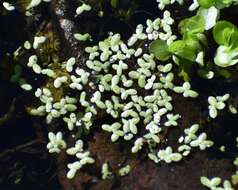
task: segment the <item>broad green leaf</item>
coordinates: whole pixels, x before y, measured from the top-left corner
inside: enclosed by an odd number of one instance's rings
[[[200,33],[204,32],[204,28],[205,24],[204,18],[199,15],[197,15],[192,17],[191,17],[188,22],[188,32],[193,33]]]
[[[168,46],[166,42],[162,40],[156,40],[154,41],[150,44],[149,49],[150,53],[153,53],[157,59],[161,61],[165,61],[169,59],[171,56],[171,54],[168,48]]]
[[[170,52],[176,55],[181,58],[191,61],[194,61],[196,58],[196,49],[189,47],[188,43],[187,45],[186,42],[187,41],[179,40],[174,42],[169,46],[169,48]]]
[[[217,22],[217,23],[213,29],[213,36],[215,41],[220,45],[224,45],[228,46],[230,44],[231,38],[234,33],[234,32],[238,32],[236,26],[231,23],[227,21],[221,21]]]
[[[178,41],[174,41],[174,42],[170,44],[169,49],[170,51],[174,53],[180,50],[185,48],[186,46],[185,41],[181,40],[176,40]]]
[[[199,15],[195,15],[197,16],[194,16],[188,19],[182,20],[179,24],[180,29],[182,33],[183,34],[187,33],[191,33],[195,34],[196,33],[200,33],[204,32],[205,22],[203,17]]]
[[[200,40],[197,35],[193,34],[189,35],[185,35],[184,38],[186,45],[188,48],[198,52],[199,50],[200,52],[201,48]]]

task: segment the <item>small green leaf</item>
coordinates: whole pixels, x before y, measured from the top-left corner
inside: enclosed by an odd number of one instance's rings
[[[218,9],[222,9],[230,6],[233,2],[233,0],[217,0],[215,1],[215,5]]]
[[[220,69],[220,68],[216,70],[218,72],[216,74],[227,79],[231,78],[231,72],[225,69]]]
[[[236,26],[231,23],[227,21],[221,21],[217,22],[217,23],[213,29],[213,36],[215,41],[220,45],[225,45],[229,46],[229,45],[231,41],[232,35],[236,32],[238,32]]]
[[[198,0],[199,5],[204,8],[208,8],[214,5],[215,4],[215,0]]]
[[[150,44],[149,49],[150,53],[153,53],[157,59],[161,61],[165,61],[169,59],[171,56],[171,54],[168,48],[168,46],[166,42],[162,40],[156,40],[154,41]]]
[[[230,40],[230,44],[232,48],[233,50],[233,48],[237,48],[238,46],[238,30],[236,30],[232,35]]]
[[[187,30],[187,24],[189,20],[189,18],[185,18],[187,19],[184,19],[179,22],[179,26],[180,32],[181,34],[185,34]]]
[[[189,81],[191,77],[192,77],[194,72],[193,67],[193,62],[190,61],[185,59],[180,59],[179,64],[178,72],[178,76],[183,78],[184,81]]]
[[[170,51],[174,53],[179,51],[180,50],[185,48],[186,46],[185,41],[181,40],[176,40],[178,41],[174,41],[174,42],[170,44],[169,49]]]
[[[118,1],[120,0],[111,0],[111,5],[113,8],[117,8],[119,2]]]

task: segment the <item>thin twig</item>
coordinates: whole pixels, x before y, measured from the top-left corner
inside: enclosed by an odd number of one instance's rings
[[[39,140],[34,140],[29,142],[15,147],[4,151],[5,152],[0,153],[0,159],[7,156],[23,150],[36,144],[43,144],[45,143]]]
[[[13,100],[9,109],[6,114],[3,115],[5,116],[0,117],[0,125],[2,125],[6,122],[12,118],[13,114],[13,113],[15,110],[15,103],[16,99],[13,99]]]

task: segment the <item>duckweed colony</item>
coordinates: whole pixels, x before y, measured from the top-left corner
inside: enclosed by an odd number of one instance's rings
[[[206,84],[220,85],[224,83],[232,84],[237,82],[238,44],[238,24],[235,19],[226,19],[223,13],[233,9],[238,17],[238,0],[195,0],[191,1],[175,0],[152,0],[148,4],[156,5],[156,12],[136,11],[141,2],[137,1],[115,0],[94,2],[89,0],[81,1],[31,0],[2,2],[4,14],[12,14],[16,11],[25,16],[30,22],[35,24],[33,31],[28,32],[34,36],[27,40],[11,54],[6,54],[14,65],[9,80],[21,87],[26,99],[33,99],[24,106],[31,117],[46,124],[48,133],[48,142],[46,148],[55,158],[65,156],[66,168],[64,174],[69,181],[74,180],[79,172],[84,172],[96,167],[102,180],[113,180],[130,174],[136,166],[134,163],[124,162],[116,168],[112,166],[109,159],[102,160],[94,153],[90,152],[90,142],[96,140],[92,137],[96,133],[106,134],[108,143],[116,144],[124,149],[131,150],[127,154],[128,158],[149,159],[158,167],[165,164],[184,164],[193,157],[194,153],[218,149],[225,154],[227,147],[222,144],[222,139],[214,139],[212,134],[217,129],[212,125],[224,117],[236,117],[238,104],[236,99],[237,93],[231,89],[225,88],[219,91],[214,91],[214,87]],[[233,174],[227,178],[216,176],[202,175],[197,179],[201,184],[200,189],[205,188],[213,190],[232,190],[237,188],[238,180],[238,155],[237,150],[233,150]],[[196,102],[202,106],[205,122],[198,118],[193,118],[184,123],[197,108],[189,105],[185,114],[175,105],[185,106]],[[51,17],[58,19],[63,38],[54,33],[55,27],[46,23]],[[123,32],[121,28],[106,26],[111,24],[112,15],[119,18],[119,23],[133,32]],[[135,21],[131,25],[130,20],[136,14],[143,14],[143,19],[134,27]],[[181,131],[172,142],[168,137],[174,130]],[[48,13],[49,8],[55,11],[53,15]],[[74,12],[67,11],[67,6],[71,7]],[[98,23],[92,23],[91,17],[96,17],[93,21]],[[73,21],[81,23],[75,26]],[[172,187],[168,189],[181,189]]]

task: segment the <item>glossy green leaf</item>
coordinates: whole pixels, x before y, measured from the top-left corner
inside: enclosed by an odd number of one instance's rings
[[[230,44],[232,36],[235,32],[238,32],[236,26],[231,23],[227,21],[221,21],[217,22],[217,23],[213,29],[213,36],[215,41],[220,45],[226,45],[228,46]]]

